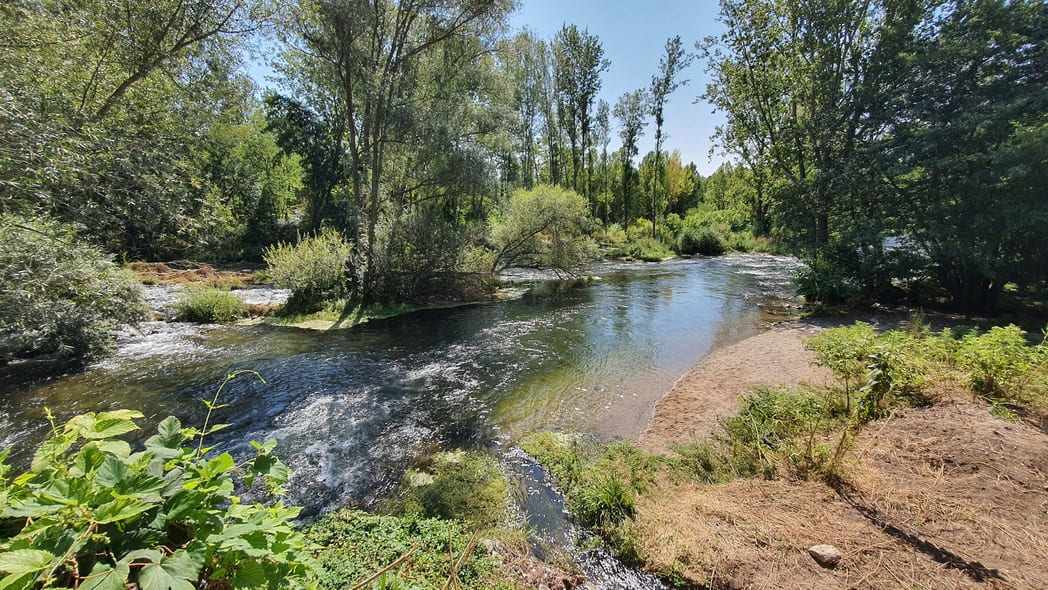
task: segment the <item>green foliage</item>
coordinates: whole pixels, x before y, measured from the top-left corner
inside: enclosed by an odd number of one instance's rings
[[[645,261],[646,262],[659,262],[664,260],[673,256],[673,252],[664,245],[660,241],[649,238],[641,238],[613,251],[609,252],[609,256],[627,258]]]
[[[404,479],[404,496],[399,503],[398,510],[405,514],[414,514],[424,518],[436,518],[461,521],[469,526],[480,528],[494,527],[498,525],[506,511],[508,500],[508,487],[500,466],[496,460],[490,456],[459,451],[438,453],[425,468],[409,470]]]
[[[1041,350],[1028,345],[1025,332],[1015,325],[1003,327],[995,326],[985,333],[973,331],[963,337],[956,353],[957,362],[968,374],[969,384],[979,393],[992,397],[1002,395],[1016,397],[1024,383],[1024,379],[1038,360]]]
[[[827,367],[845,382],[846,391],[849,395],[849,413],[850,411],[850,390],[866,373],[877,337],[876,333],[871,325],[857,321],[854,325],[825,330],[806,341],[805,347],[814,352],[817,364]]]
[[[287,304],[291,309],[314,310],[322,301],[338,299],[348,293],[347,266],[352,255],[352,247],[346,242],[338,231],[329,228],[314,236],[303,238],[296,244],[280,243],[265,250],[264,258],[269,276],[275,286],[292,290],[292,300]]]
[[[594,257],[597,244],[585,233],[591,230],[592,222],[585,199],[574,192],[551,186],[543,185],[529,191],[521,190],[514,193],[502,207],[500,214],[491,229],[491,242],[496,253],[494,271],[513,266],[548,268],[570,274]]]
[[[230,323],[247,315],[247,308],[241,299],[226,291],[207,288],[189,288],[175,304],[177,316],[182,321],[201,323]]]
[[[810,392],[794,392],[782,389],[759,388],[740,399],[742,408],[739,414],[722,422],[724,434],[721,442],[731,449],[732,467],[738,475],[749,476],[760,474],[771,477],[776,474],[784,462],[802,476],[810,474],[832,475],[838,468],[843,449],[831,450],[819,442],[818,437],[847,424],[848,414],[838,414],[833,404],[823,395]],[[846,430],[841,437],[848,436]]]
[[[678,241],[678,253],[689,255],[697,254],[706,255],[719,255],[724,253],[727,248],[723,239],[718,233],[711,228],[708,227],[704,228],[690,228],[683,230]]]
[[[30,219],[13,215],[2,215],[0,219],[0,363],[13,359],[52,354],[62,361],[83,362],[103,355],[113,344],[112,330],[122,323],[131,323],[143,319],[146,311],[139,285],[132,274],[116,266],[97,249],[81,241],[71,227],[46,219]]]
[[[476,549],[468,527],[458,521],[420,518],[413,516],[384,516],[349,510],[341,510],[326,514],[310,525],[306,532],[307,541],[318,547],[316,558],[318,563],[320,588],[339,590],[354,587],[406,556],[401,562],[364,587],[388,590],[442,588],[452,579],[459,581],[459,587],[504,589],[515,588],[514,584],[499,574],[493,561]]]
[[[313,575],[305,539],[292,523],[300,511],[281,504],[244,503],[233,493],[237,478],[249,487],[256,481],[278,494],[291,472],[272,453],[276,441],[253,445],[257,456],[238,465],[230,455],[201,447],[204,436],[223,427],[183,428],[178,419],[168,416],[138,452],[120,437],[139,430],[133,419],[143,418],[137,411],[118,410],[78,415],[59,428],[52,422],[52,436],[36,451],[29,471],[12,479],[0,453],[0,520],[4,534],[0,539],[0,586],[15,588],[123,588],[130,583],[143,590],[187,590],[204,587],[272,588],[307,587]]]
[[[639,562],[632,526],[637,498],[653,485],[659,465],[659,459],[642,451],[629,443],[621,442],[604,445],[578,435],[571,435],[545,432],[533,435],[522,441],[521,447],[547,468],[564,493],[573,512],[584,526],[592,527],[603,537],[616,555],[632,563]]]
[[[861,291],[859,286],[851,275],[839,265],[836,258],[827,255],[825,251],[820,251],[805,260],[805,266],[798,271],[796,278],[798,293],[811,302],[818,302],[831,305],[852,303],[858,299]]]
[[[619,223],[613,223],[606,228],[600,235],[602,236],[602,241],[609,244],[617,245],[626,243],[628,239],[628,236]]]

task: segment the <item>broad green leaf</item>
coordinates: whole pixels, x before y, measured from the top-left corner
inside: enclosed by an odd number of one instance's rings
[[[52,553],[43,550],[27,549],[19,549],[0,554],[0,572],[4,572],[12,574],[21,574],[35,572],[43,570],[49,567],[56,558]]]
[[[57,459],[65,454],[75,441],[75,437],[64,435],[60,435],[42,443],[34,455],[30,469],[32,472],[39,473],[44,471],[55,464]]]
[[[237,571],[233,579],[233,587],[239,589],[251,589],[266,588],[268,585],[265,569],[257,562],[253,560],[242,560],[237,565]]]
[[[0,590],[25,590],[31,588],[35,585],[36,577],[36,573],[26,573],[24,574],[12,574],[0,579]]]
[[[139,582],[142,590],[194,590],[198,573],[190,557],[182,551],[173,555],[162,558],[159,563],[153,563],[143,567],[139,574]]]
[[[108,440],[100,443],[98,448],[103,452],[111,454],[121,459],[126,460],[130,457],[132,450],[130,445],[126,441],[120,440]]]
[[[131,499],[121,498],[101,505],[95,510],[94,519],[98,524],[105,524],[129,519],[149,510],[156,505],[147,503],[137,499]]]
[[[180,421],[173,416],[169,416],[162,421],[158,426],[158,434],[152,436],[146,441],[145,445],[147,449],[155,449],[160,448],[168,450],[178,450],[184,439]]]
[[[141,564],[142,562],[155,563],[159,562],[163,556],[160,551],[148,549],[138,549],[140,550],[129,551],[124,557],[119,560],[118,564],[131,565],[136,563]]]
[[[129,476],[129,471],[126,464],[115,457],[111,456],[107,456],[95,476],[94,481],[95,487],[112,488]]]
[[[79,586],[79,590],[125,590],[126,586],[125,583],[130,573],[130,569],[128,565],[124,564],[117,564],[114,568],[102,563],[96,563],[90,574]]]

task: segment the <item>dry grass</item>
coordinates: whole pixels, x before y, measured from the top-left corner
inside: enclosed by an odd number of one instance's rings
[[[244,288],[249,285],[258,283],[255,275],[246,272],[233,270],[219,270],[208,264],[184,261],[167,263],[157,262],[129,262],[126,267],[135,272],[144,284],[168,284],[193,285],[226,290]]]
[[[695,587],[723,588],[1048,588],[1048,437],[1038,429],[993,417],[985,405],[945,398],[936,406],[900,410],[889,419],[870,425],[858,436],[849,454],[842,484],[832,486],[820,481],[770,480],[740,480],[713,486],[673,483],[665,479],[638,505],[636,527],[639,548],[652,570]],[[834,569],[821,568],[807,553],[808,546],[830,543],[842,551],[844,560]]]

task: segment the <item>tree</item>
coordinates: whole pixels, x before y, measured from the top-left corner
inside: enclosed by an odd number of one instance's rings
[[[596,36],[589,34],[587,30],[580,31],[575,25],[565,25],[556,35],[553,42],[554,70],[560,123],[566,131],[570,145],[572,165],[572,189],[590,197],[591,169],[585,162],[590,144],[594,102],[602,84],[600,75],[610,67],[610,61],[604,58],[603,48]],[[585,168],[585,185],[580,189],[579,170]]]
[[[650,88],[650,106],[655,125],[654,173],[651,180],[651,208],[652,238],[656,239],[658,188],[664,183],[661,162],[661,150],[663,138],[664,111],[669,95],[689,82],[679,79],[680,72],[690,65],[694,57],[685,53],[680,36],[676,36],[667,40],[665,47],[666,53],[660,60],[659,72],[652,77]]]
[[[1039,1],[952,0],[933,3],[902,49],[905,58],[893,74],[894,85],[886,85],[873,116],[892,121],[892,133],[869,147],[867,153],[886,182],[895,229],[927,257],[928,270],[949,293],[953,302],[964,309],[985,310],[993,307],[1006,282],[1031,285],[1048,278],[1047,249],[1042,235],[1048,224],[1048,103],[1048,5]]]
[[[914,2],[890,0],[814,0],[806,3],[781,0],[722,0],[720,18],[726,29],[721,36],[707,39],[700,47],[708,61],[712,80],[703,96],[726,114],[728,122],[716,132],[722,147],[745,158],[760,182],[762,208],[766,170],[782,181],[776,196],[779,213],[804,246],[825,246],[833,232],[846,227],[855,219],[844,213],[856,183],[844,173],[855,155],[856,147],[885,133],[885,122],[868,117],[869,89],[877,85],[878,66],[884,58],[882,37],[913,23]]]
[[[338,137],[348,155],[348,166],[340,167],[350,196],[349,229],[355,240],[354,271],[359,294],[365,302],[372,302],[380,289],[380,226],[385,221],[394,225],[409,206],[420,199],[448,197],[451,204],[471,178],[465,173],[482,168],[479,157],[474,157],[469,139],[481,133],[478,96],[486,94],[482,69],[494,67],[491,56],[497,27],[512,5],[506,0],[441,0],[425,3],[408,0],[328,0],[316,4],[304,3],[293,25],[300,43],[285,55],[285,69],[302,69],[299,84],[320,98],[333,97],[338,108],[332,111],[345,134]]]
[[[622,166],[621,184],[622,196],[622,220],[627,223],[631,220],[633,211],[631,199],[632,181],[632,162],[638,151],[637,143],[643,135],[648,98],[645,90],[641,89],[623,94],[618,100],[613,111],[614,116],[619,120],[620,128],[619,133],[622,144],[620,151]]]
[[[514,130],[521,155],[521,164],[524,189],[532,189],[536,181],[537,169],[535,149],[539,118],[541,114],[545,80],[547,70],[545,43],[536,37],[531,31],[525,30],[506,43],[500,53],[505,64],[513,95],[513,105],[515,112]]]
[[[575,192],[544,184],[531,191],[517,190],[503,207],[491,231],[491,240],[495,253],[492,271],[497,272],[508,267],[534,267],[572,274],[583,264],[591,259],[596,251],[595,243],[587,234],[592,222],[585,199]]]
[[[606,230],[610,222],[610,213],[611,190],[609,178],[608,146],[611,139],[610,108],[607,102],[601,99],[598,104],[594,137],[595,142],[601,146],[601,183],[600,196],[596,202],[604,204],[603,221]],[[598,215],[596,203],[594,209],[594,216]]]

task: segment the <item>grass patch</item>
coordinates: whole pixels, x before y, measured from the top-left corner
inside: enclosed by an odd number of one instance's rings
[[[237,297],[226,291],[208,288],[191,288],[186,290],[180,299],[175,303],[176,317],[182,321],[201,323],[230,323],[248,315],[248,307]]]
[[[427,518],[455,519],[475,528],[489,528],[498,526],[504,519],[509,498],[508,485],[498,462],[490,456],[461,451],[439,453],[429,458],[422,464],[408,471],[404,478],[401,497],[395,504],[394,510],[399,513]]]
[[[319,588],[337,590],[355,587],[379,573],[365,588],[399,589],[432,588],[489,588],[509,590],[518,587],[478,545],[478,537],[469,526],[459,521],[409,516],[391,516],[375,515],[353,510],[339,510],[325,515],[310,525],[306,531],[307,541],[319,547],[315,554],[319,572]]]

